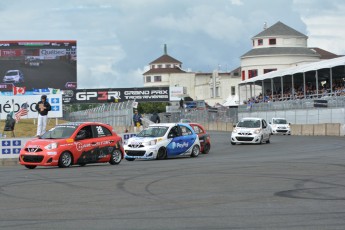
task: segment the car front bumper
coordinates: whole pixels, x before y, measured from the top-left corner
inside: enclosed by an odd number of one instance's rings
[[[236,133],[231,135],[231,142],[238,143],[251,143],[255,144],[256,143],[260,143],[261,139],[261,134],[256,134],[244,135],[240,135]]]
[[[148,146],[137,148],[135,148],[126,146],[124,147],[125,155],[125,159],[155,159],[157,155],[158,149],[156,146]]]

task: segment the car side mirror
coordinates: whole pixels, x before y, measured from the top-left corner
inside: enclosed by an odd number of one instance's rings
[[[76,138],[74,139],[77,140],[81,140],[85,139],[85,135],[83,134],[77,134]]]

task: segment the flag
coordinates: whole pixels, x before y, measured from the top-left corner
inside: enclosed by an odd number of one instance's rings
[[[14,85],[13,90],[13,95],[24,95],[26,91],[26,87],[15,87]]]
[[[23,103],[21,107],[17,113],[15,113],[15,119],[17,123],[21,118],[22,116],[26,116],[28,113],[28,108],[29,106],[27,102],[26,102],[24,103]]]

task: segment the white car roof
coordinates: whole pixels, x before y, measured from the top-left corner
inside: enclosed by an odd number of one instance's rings
[[[263,120],[263,118],[249,117],[245,117],[247,118],[243,118],[240,120]]]

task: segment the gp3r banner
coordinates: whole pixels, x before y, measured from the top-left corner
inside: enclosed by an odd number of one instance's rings
[[[130,88],[98,89],[87,89],[67,90],[63,91],[62,96],[63,104],[82,103],[95,103],[118,102],[122,102],[130,100],[134,100],[138,102],[168,102],[170,99],[169,87],[145,87],[141,88]]]

